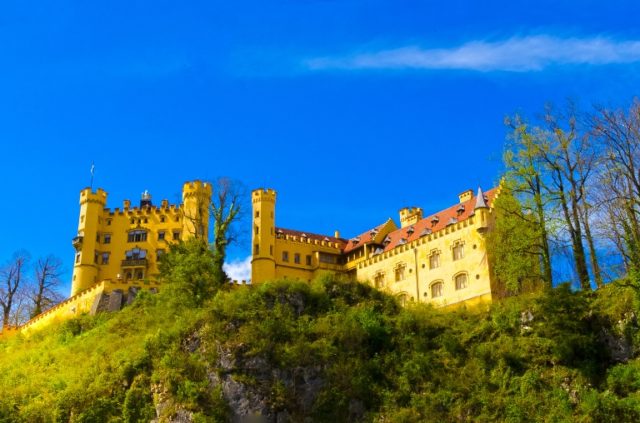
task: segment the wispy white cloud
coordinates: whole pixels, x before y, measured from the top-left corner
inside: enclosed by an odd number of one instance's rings
[[[626,64],[640,61],[640,40],[617,40],[613,38],[600,36],[585,38],[562,38],[546,35],[534,35],[536,36],[516,37],[500,41],[474,40],[452,48],[425,48],[415,45],[398,48],[361,52],[344,56],[326,57],[317,57],[305,61],[304,66],[311,70],[362,70],[443,69],[483,71],[510,71],[514,72],[537,71],[553,65],[591,65]]]
[[[251,256],[249,256],[244,259],[232,261],[224,264],[223,269],[231,280],[235,280],[240,281],[244,280],[246,281],[251,278]]]

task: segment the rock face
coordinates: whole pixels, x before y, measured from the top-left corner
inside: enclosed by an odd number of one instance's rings
[[[244,357],[244,352],[242,346],[235,352],[218,345],[217,350],[218,355],[217,370],[212,370],[209,374],[209,379],[212,390],[220,385],[224,397],[230,409],[232,421],[237,422],[245,422],[249,421],[275,423],[295,421],[306,421],[301,417],[310,414],[317,395],[325,384],[321,376],[321,369],[316,367],[303,367],[291,369],[281,369],[273,368],[265,359],[258,357]],[[282,391],[294,393],[293,398],[280,398],[275,387],[279,387]]]

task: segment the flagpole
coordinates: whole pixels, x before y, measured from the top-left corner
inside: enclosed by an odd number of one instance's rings
[[[92,161],[90,172],[91,173],[90,186],[91,191],[92,191],[93,185],[94,175],[95,165],[94,167],[94,162]]]

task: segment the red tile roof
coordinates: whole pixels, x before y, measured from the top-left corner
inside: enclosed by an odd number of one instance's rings
[[[376,239],[378,235],[385,225],[387,225],[391,219],[388,219],[387,221],[349,240],[348,241],[343,251],[345,254],[357,248],[362,247],[365,243],[369,243]],[[374,231],[377,232],[371,236]],[[395,226],[395,224],[392,225]]]
[[[445,228],[454,218],[457,223],[463,221],[472,215],[474,211],[476,200],[475,194],[472,198],[463,203],[459,203],[437,213],[431,215],[420,220],[416,224],[399,229],[388,234],[390,241],[384,248],[385,252],[391,250],[401,244],[402,238],[408,243],[420,238],[422,232],[426,229],[435,232]],[[498,188],[494,188],[483,193],[488,201],[488,205],[491,206],[495,197]],[[464,205],[464,210],[459,213],[457,212]],[[412,233],[409,228],[413,229]]]
[[[313,239],[320,241],[325,241],[339,244],[338,248],[343,249],[347,242],[345,239],[329,236],[300,231],[275,227],[276,235],[280,234],[294,236],[302,238],[305,234],[306,238]]]

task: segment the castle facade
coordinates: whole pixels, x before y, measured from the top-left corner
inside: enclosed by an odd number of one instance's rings
[[[252,284],[272,279],[291,279],[310,280],[324,272],[336,272],[373,285],[377,288],[396,295],[403,301],[430,302],[439,307],[463,303],[468,304],[492,301],[492,283],[485,238],[493,226],[494,214],[491,206],[499,190],[495,188],[485,192],[479,189],[476,195],[470,189],[460,194],[457,203],[446,209],[424,218],[421,207],[404,208],[399,211],[400,227],[391,219],[350,239],[341,238],[337,231],[333,236],[317,234],[275,226],[276,192],[270,189],[257,189],[252,192]]]

